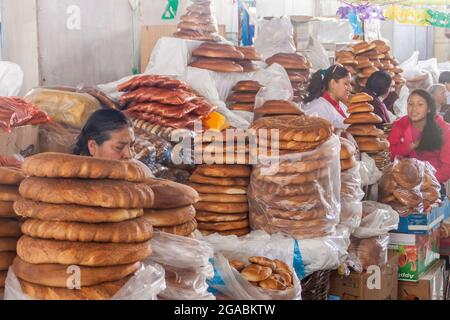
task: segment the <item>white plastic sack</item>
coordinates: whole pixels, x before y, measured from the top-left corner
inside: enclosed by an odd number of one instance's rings
[[[422,70],[430,72],[433,79],[433,84],[437,84],[439,81],[440,71],[439,71],[436,58],[434,58],[427,60],[418,62],[418,67]]]
[[[398,229],[399,219],[399,214],[388,205],[372,201],[364,201],[363,204],[363,216],[362,221],[360,227],[356,229],[353,233],[354,237],[363,239],[373,237],[384,235],[390,231]]]
[[[327,52],[321,43],[315,38],[310,36],[309,39],[309,43],[308,50],[304,51],[303,53],[306,57],[312,64],[312,69],[316,70],[323,69],[327,69],[331,66],[329,57]]]
[[[24,74],[20,66],[14,63],[5,61],[0,61],[0,96],[10,97],[11,96],[17,96],[22,88],[23,82]]]
[[[292,23],[288,17],[284,17],[280,18],[273,18],[269,20],[263,19],[259,19],[258,24],[257,37],[255,41],[255,47],[257,51],[263,55],[264,60],[265,60],[278,53],[294,53],[296,49],[293,37],[294,33]]]
[[[409,89],[406,85],[402,87],[400,91],[399,98],[394,104],[394,112],[396,116],[400,118],[406,116],[407,114],[407,110],[408,100],[410,93]]]
[[[362,207],[362,201],[365,195],[361,187],[360,164],[359,161],[355,167],[341,173],[341,207],[340,224],[348,227],[351,232],[356,228],[360,226],[363,208]]]
[[[375,162],[369,155],[365,153],[361,153],[361,160],[360,173],[363,187],[364,186],[374,185],[378,183],[382,176],[382,172],[378,169]]]
[[[163,267],[157,264],[151,263],[140,269],[111,300],[157,300],[157,295],[164,290],[166,286],[165,281],[165,273]],[[35,300],[23,293],[20,283],[12,268],[10,268],[8,274],[5,285],[5,300]]]

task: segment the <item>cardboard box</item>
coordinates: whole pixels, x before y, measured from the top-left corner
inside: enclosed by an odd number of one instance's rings
[[[388,263],[379,269],[379,272],[372,273],[368,272],[359,273],[353,272],[347,277],[340,277],[336,271],[333,272],[331,276],[330,287],[330,300],[397,300],[398,292],[398,268],[397,264],[398,260],[398,255],[394,252],[390,252]]]
[[[399,273],[398,280],[411,281],[419,281],[419,279],[435,261],[439,259],[440,255],[439,254],[440,232],[439,227],[437,227],[429,234],[421,235],[411,234],[391,233],[390,238],[389,249],[397,251],[399,255],[398,267]]]
[[[444,300],[444,288],[445,266],[445,262],[442,260],[440,260],[432,266],[432,268],[423,275],[418,282],[399,282],[399,300]]]
[[[0,155],[10,157],[18,154],[27,157],[31,155],[35,154],[39,152],[39,126],[21,126],[13,129],[11,133],[0,131]]]
[[[421,234],[428,234],[432,230],[436,228],[444,219],[444,215],[445,203],[441,207],[437,208],[433,208],[430,213],[413,213],[405,217],[400,217],[398,229],[394,232],[400,233]]]

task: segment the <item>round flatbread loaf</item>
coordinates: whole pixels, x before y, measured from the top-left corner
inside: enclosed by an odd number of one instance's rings
[[[13,206],[14,202],[12,201],[0,201],[0,218],[13,218],[17,217],[14,211]]]
[[[103,243],[90,243],[37,239],[26,236],[22,236],[18,242],[17,247],[17,255],[23,260],[32,264],[52,264],[75,265],[97,267],[111,266],[129,264],[144,260],[152,254],[152,250],[150,241],[142,243],[125,244]]]
[[[239,81],[232,89],[232,91],[237,92],[241,92],[258,93],[262,86],[259,82],[255,81]],[[237,48],[237,49],[241,51],[240,48]]]
[[[277,147],[281,150],[286,150],[302,152],[310,151],[315,149],[319,146],[325,142],[325,140],[323,140],[319,142],[308,142],[286,141],[281,141],[283,140],[278,141],[278,145],[274,144],[269,140],[258,139],[258,144],[260,147],[269,148],[273,149]]]
[[[17,247],[18,238],[0,238],[0,252],[16,251],[16,245]]]
[[[350,114],[352,115],[343,121],[345,122],[343,123],[352,125],[355,124],[379,124],[383,122],[382,118],[380,117],[374,113],[354,113],[356,114]]]
[[[150,186],[146,184],[140,184],[123,181],[107,180],[89,180],[34,178],[27,178],[20,184],[20,194],[26,199],[54,204],[73,204],[98,207],[111,208],[122,208],[126,209],[133,208],[137,209],[142,208],[151,208],[154,202],[154,194]]]
[[[249,226],[249,221],[248,219],[244,219],[240,221],[225,222],[209,223],[198,223],[198,228],[199,230],[220,231],[226,231],[240,229],[248,228]]]
[[[20,237],[21,235],[20,226],[20,222],[14,219],[0,219],[0,238],[9,238]]]
[[[27,219],[22,225],[21,229],[24,234],[35,238],[64,241],[85,242],[110,243],[139,243],[150,240],[153,234],[153,229],[151,224],[145,219],[141,217],[136,219],[115,223],[101,223],[93,224],[73,222],[61,222],[45,221],[34,219]]]
[[[365,136],[382,137],[385,133],[381,130],[376,128],[376,126],[374,125],[366,124],[368,125],[363,124],[359,125],[352,125],[346,130],[355,137],[360,136]]]
[[[195,218],[196,214],[195,208],[191,205],[189,206],[178,208],[157,210],[153,209],[146,209],[145,211],[144,218],[152,224],[156,228],[176,226],[180,225],[185,224],[191,221]]]
[[[112,209],[106,208],[71,205],[58,205],[22,199],[14,203],[14,209],[18,216],[43,220],[48,221],[94,223],[105,223],[120,222],[135,219],[144,215],[144,209]]]
[[[118,281],[104,283],[99,285],[88,287],[83,287],[79,290],[72,290],[65,288],[59,288],[37,285],[19,279],[24,294],[25,294],[34,299],[41,300],[69,300],[67,301],[76,300],[110,300],[128,281],[131,277],[127,277]]]
[[[196,220],[201,223],[230,222],[237,221],[241,221],[245,219],[248,219],[248,213],[236,214],[223,214],[208,212],[202,211],[198,211],[196,216]]]
[[[344,138],[340,138],[341,146],[340,159],[343,160],[349,159],[353,157],[356,153],[356,147],[353,143],[348,140]]]
[[[18,186],[14,185],[0,185],[0,201],[5,202],[12,202],[16,201],[20,199],[19,189]]]
[[[144,208],[159,209],[167,209],[183,207],[188,206],[194,204],[199,201],[199,196],[197,192],[192,188],[188,186],[171,181],[167,180],[157,179],[151,179],[150,186],[153,191],[154,195],[154,202],[152,206]]]
[[[245,187],[249,185],[249,178],[220,178],[208,177],[201,175],[196,172],[191,176],[190,181],[192,182],[202,184],[209,184],[219,186],[243,186]]]
[[[246,195],[247,193],[247,187],[239,186],[220,186],[204,184],[189,183],[188,185],[190,186],[200,193],[205,194],[215,194],[236,195]]]
[[[4,167],[0,167],[0,184],[5,185],[19,185],[25,178],[25,176],[21,170],[14,168]]]
[[[276,195],[280,197],[289,197],[299,195],[305,195],[317,193],[321,189],[326,187],[325,183],[326,183],[325,179],[321,180],[299,185],[295,184],[289,185],[280,185],[275,183],[259,181],[256,183],[252,184],[252,188],[254,191],[254,193],[263,194],[272,194]]]
[[[12,264],[14,259],[17,256],[16,251],[9,251],[5,252],[0,252],[0,271],[7,271]]]
[[[321,179],[329,175],[329,171],[325,169],[311,172],[307,173],[288,174],[265,175],[261,174],[261,169],[255,169],[253,175],[256,179],[260,181],[269,182],[277,184],[281,186],[293,185],[310,183]]]
[[[343,160],[341,160],[341,171],[345,171],[350,169],[354,167],[355,167],[357,162],[355,157],[354,156],[349,159]]]
[[[222,203],[204,202],[200,202],[195,205],[196,210],[201,211],[213,212],[218,213],[226,214],[241,213],[247,213],[249,209],[248,203],[247,202],[243,203]]]
[[[27,263],[18,257],[16,257],[13,263],[12,268],[17,277],[28,282],[39,285],[50,287],[63,288],[67,288],[68,281],[72,275],[68,265],[50,264],[41,264],[39,265]],[[106,282],[117,281],[133,274],[142,266],[141,262],[137,262],[130,264],[107,267],[78,267],[80,272],[80,283],[81,287],[86,287],[98,285]]]
[[[153,175],[148,167],[138,161],[123,161],[99,159],[98,158],[77,156],[68,154],[50,153],[43,153],[27,158],[23,164],[22,169],[27,176],[32,176],[50,178],[71,178],[94,179],[102,179],[125,180],[131,182],[145,182],[149,179],[153,178]]]
[[[216,194],[200,194],[200,201],[203,202],[227,203],[246,203],[248,199],[247,200],[247,195],[236,195]]]
[[[327,215],[327,211],[323,206],[318,208],[314,208],[310,210],[305,211],[295,210],[280,210],[272,208],[268,209],[267,212],[268,215],[278,219],[282,219],[298,221],[307,220],[324,219]]]
[[[251,167],[243,165],[202,165],[196,168],[196,173],[206,177],[225,178],[246,178],[250,177],[251,173]]]
[[[219,234],[223,236],[234,236],[241,237],[247,235],[251,232],[250,228],[244,228],[242,229],[230,230],[224,231],[220,231],[204,230],[200,230],[200,233],[205,236],[208,236],[212,234]]]
[[[187,223],[180,225],[167,227],[157,228],[159,231],[175,235],[182,236],[186,237],[193,233],[197,228],[197,223],[195,219],[193,219]]]

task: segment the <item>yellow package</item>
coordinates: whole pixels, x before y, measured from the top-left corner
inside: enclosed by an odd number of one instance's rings
[[[206,128],[208,130],[215,130],[220,132],[229,128],[229,124],[226,118],[221,114],[217,112],[212,112],[208,117],[203,120],[203,124]]]
[[[51,117],[53,121],[79,129],[83,127],[90,115],[101,108],[100,103],[94,98],[88,94],[55,90],[51,89],[37,88],[29,92],[24,99],[28,102],[32,103],[39,107],[39,109],[46,112]]]

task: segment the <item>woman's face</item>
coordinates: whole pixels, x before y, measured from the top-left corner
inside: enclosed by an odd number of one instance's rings
[[[434,95],[434,98],[436,102],[439,106],[445,105],[447,101],[446,90],[446,89],[442,87],[443,88],[438,88]]]
[[[132,128],[126,127],[125,128],[117,130],[110,132],[110,139],[99,145],[93,140],[90,140],[88,143],[89,150],[92,157],[96,158],[100,158],[110,160],[129,160],[133,158],[133,146],[135,139],[134,132]]]
[[[425,99],[418,95],[412,94],[414,95],[411,95],[408,101],[407,111],[409,117],[412,122],[418,122],[422,121],[426,118],[429,111],[428,112],[428,107],[427,103]]]
[[[351,78],[349,74],[347,77],[337,80],[331,80],[330,85],[330,92],[335,96],[337,100],[342,101],[347,101],[349,96],[350,96],[352,88],[351,83]]]

